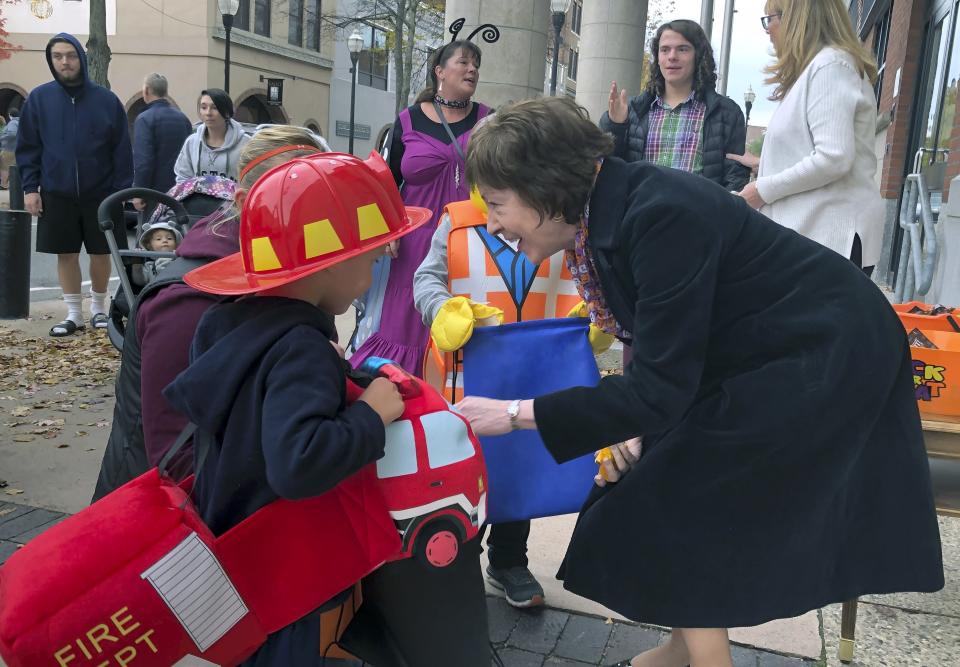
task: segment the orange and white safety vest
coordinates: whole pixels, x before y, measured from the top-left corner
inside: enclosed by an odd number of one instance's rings
[[[470,200],[447,204],[444,213],[449,217],[451,226],[447,242],[448,289],[452,296],[463,296],[475,302],[495,306],[504,312],[504,323],[564,317],[582,300],[560,251],[537,266],[500,237],[489,234],[486,229],[486,217]],[[442,391],[447,399],[453,403],[463,397],[462,361],[460,352],[442,353],[431,339],[424,363],[424,379]]]

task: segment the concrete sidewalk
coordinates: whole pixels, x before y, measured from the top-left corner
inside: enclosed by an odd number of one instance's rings
[[[113,379],[119,356],[106,340],[105,332],[89,329],[65,340],[47,337],[49,326],[63,314],[63,304],[56,300],[31,303],[31,319],[0,322],[0,478],[7,482],[0,490],[0,512],[0,559],[66,513],[74,513],[88,505],[109,431],[113,408]],[[574,515],[534,521],[529,546],[531,569],[545,587],[549,608],[539,613],[518,612],[504,605],[497,592],[490,588],[491,639],[501,647],[506,665],[592,665],[613,663],[663,638],[663,630],[627,623],[606,609],[563,590],[554,577],[569,539],[575,519]],[[947,583],[945,590],[931,595],[912,594],[871,597],[859,606],[856,665],[935,667],[960,664],[960,519],[940,518]],[[733,629],[730,637],[741,646],[736,653],[738,666],[796,665],[805,660],[824,665],[838,665],[839,605],[755,628]],[[348,338],[354,324],[351,312],[337,319],[342,341]],[[601,358],[602,365],[615,365],[616,352]]]

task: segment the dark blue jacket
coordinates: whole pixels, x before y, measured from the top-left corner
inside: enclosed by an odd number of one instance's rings
[[[363,401],[346,406],[345,364],[329,342],[335,334],[332,316],[302,301],[278,297],[253,297],[212,306],[199,322],[190,353],[190,365],[163,392],[169,403],[204,431],[216,435],[202,466],[198,468],[194,497],[204,521],[218,536],[277,498],[300,499],[320,495],[383,454],[386,433],[381,418]],[[319,626],[315,613],[273,634],[250,662],[257,665],[319,665]]]
[[[131,147],[126,114],[122,104],[115,94],[89,80],[86,55],[79,41],[70,34],[60,32],[46,47],[46,58],[55,80],[39,86],[31,91],[22,109],[16,154],[24,191],[32,194],[39,190],[85,200],[96,200],[131,185],[133,172]],[[51,60],[51,47],[55,40],[65,40],[75,47],[80,58],[83,81],[73,96],[58,79]]]
[[[165,192],[175,184],[174,165],[185,140],[193,131],[192,125],[185,114],[171,105],[167,99],[158,99],[150,103],[137,117],[134,124],[134,186],[149,188]]]

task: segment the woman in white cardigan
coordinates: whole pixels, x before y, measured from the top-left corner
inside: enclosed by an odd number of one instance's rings
[[[876,101],[873,87],[877,74],[876,62],[856,37],[842,0],[768,0],[762,21],[775,47],[777,62],[766,70],[772,75],[768,82],[777,85],[771,99],[780,101],[766,132],[757,180],[748,184],[739,194],[768,217],[850,258],[870,274],[880,255],[884,207],[874,178],[877,167],[875,151]],[[755,156],[728,156],[754,168],[757,164]]]

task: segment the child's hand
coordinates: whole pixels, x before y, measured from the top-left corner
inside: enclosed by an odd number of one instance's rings
[[[402,415],[404,408],[404,404],[396,385],[388,379],[380,377],[373,380],[361,395],[358,400],[365,402],[380,416],[385,425],[392,423]]]

